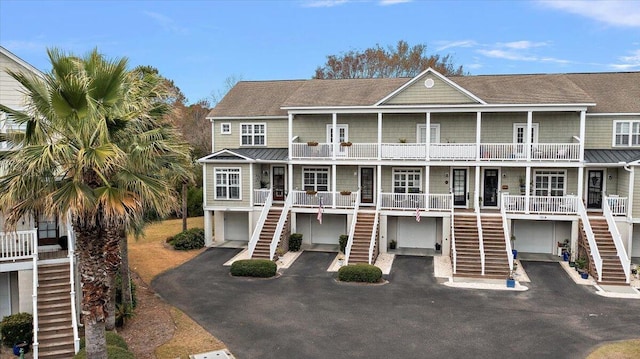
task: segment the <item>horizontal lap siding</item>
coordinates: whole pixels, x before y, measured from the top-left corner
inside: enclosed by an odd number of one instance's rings
[[[514,123],[526,123],[527,119],[527,113],[482,113],[481,143],[513,143],[513,127]],[[475,134],[475,127],[472,129]]]
[[[440,143],[476,143],[476,113],[470,113],[468,114],[431,114],[431,124],[440,124]]]
[[[252,190],[250,187],[250,164],[205,164],[205,175],[206,191],[205,206],[228,207],[246,207],[250,205],[250,193]],[[215,200],[215,168],[240,168],[241,172],[240,176],[241,180],[241,192],[242,200]]]
[[[246,119],[244,120],[216,120],[214,124],[214,152],[227,148],[238,148],[243,147],[252,148],[253,146],[241,146],[241,124],[266,123],[266,146],[256,146],[254,147],[288,148],[287,134],[288,132],[288,123],[287,119],[270,119],[266,120],[260,119],[250,120]],[[231,134],[221,134],[221,123],[231,123]]]
[[[16,72],[26,72],[25,69],[3,54],[0,54],[0,103],[11,108],[17,109],[24,107],[24,97],[23,93],[24,89],[21,84],[10,76],[5,70],[6,69]]]
[[[579,136],[580,117],[578,113],[562,113],[559,112],[555,113],[533,113],[533,122],[539,124],[538,143],[576,143],[578,142],[573,140],[573,136]]]
[[[382,122],[382,143],[398,143],[404,140],[408,143],[416,143],[417,137],[416,133],[418,124],[425,124],[426,114],[384,114]],[[377,141],[377,135],[374,140]]]
[[[477,101],[471,100],[469,97],[436,76],[429,74],[419,79],[385,103],[388,104],[450,104],[473,103],[477,103]],[[430,88],[425,87],[425,80],[429,78],[434,81],[434,86]]]
[[[586,124],[586,135],[585,148],[600,149],[608,149],[612,148],[613,124],[613,119],[605,117],[587,117]]]
[[[326,142],[326,127],[328,124],[332,124],[332,115],[296,115],[293,121],[293,136],[299,136],[298,142],[305,143],[311,141],[322,143]]]
[[[640,216],[640,169],[639,167],[635,167],[635,173],[634,177],[635,179],[633,199],[634,201],[633,210],[632,214],[634,218],[639,218]]]
[[[629,172],[623,169],[619,169],[618,172],[618,181],[617,194],[621,197],[628,197],[629,195],[629,178],[630,180]]]

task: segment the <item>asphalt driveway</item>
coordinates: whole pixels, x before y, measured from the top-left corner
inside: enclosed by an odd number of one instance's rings
[[[595,346],[603,342],[638,337],[640,332],[640,300],[604,298],[594,294],[593,289],[575,285],[557,263],[524,262],[524,266],[531,280],[529,292],[511,292],[451,288],[437,283],[433,275],[433,262],[431,257],[397,256],[387,284],[374,286],[338,283],[333,279],[335,275],[326,271],[336,253],[304,252],[282,276],[272,279],[231,278],[228,268],[221,265],[240,251],[236,249],[212,248],[185,264],[161,275],[151,285],[166,301],[184,311],[211,333],[223,341],[239,359],[258,358],[441,358],[497,358],[509,356],[520,358],[583,358]]]

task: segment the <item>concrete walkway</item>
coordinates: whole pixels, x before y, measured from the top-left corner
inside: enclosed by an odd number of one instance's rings
[[[531,280],[530,290],[523,292],[493,291],[453,288],[439,284],[433,275],[433,259],[429,257],[396,256],[387,284],[374,286],[340,283],[334,281],[335,273],[326,272],[336,253],[304,252],[280,277],[273,279],[232,278],[223,264],[238,253],[239,249],[211,248],[191,261],[156,278],[151,285],[168,302],[184,311],[214,335],[223,341],[237,358],[424,358],[451,357],[496,358],[503,357],[532,358],[583,358],[595,346],[607,341],[636,338],[640,332],[640,300],[605,298],[594,294],[594,288],[576,285],[557,263],[522,262]]]

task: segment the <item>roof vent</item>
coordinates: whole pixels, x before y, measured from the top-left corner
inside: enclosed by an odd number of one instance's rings
[[[424,84],[426,88],[432,88],[435,84],[434,80],[431,78],[429,78],[425,80]]]

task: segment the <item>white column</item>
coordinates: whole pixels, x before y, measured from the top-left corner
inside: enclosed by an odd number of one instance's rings
[[[331,177],[332,177],[331,181],[332,201],[332,208],[335,208],[336,206],[337,183],[337,166],[334,164],[332,164],[331,171]],[[335,131],[334,133],[334,140],[335,138]]]
[[[480,195],[480,166],[475,166],[475,187],[473,195],[474,195],[474,207],[475,211],[479,212],[480,210],[479,193]]]
[[[293,189],[294,189],[293,170],[293,164],[288,164],[287,172],[288,180],[288,184],[287,182],[288,187],[288,191],[287,196],[292,194]]]
[[[431,134],[430,127],[431,120],[430,116],[431,112],[427,112],[425,117],[426,135],[425,154],[425,158],[428,162],[430,158],[430,144],[431,146],[430,137],[431,139],[430,132]]]
[[[586,123],[586,111],[581,111],[580,114],[580,127],[579,132],[580,130],[579,137],[580,138],[579,145],[579,157],[580,163],[584,163],[584,151],[585,145]]]
[[[578,193],[576,194],[579,200],[582,200],[584,196],[584,167],[579,167],[578,170],[578,176],[577,191]]]
[[[249,185],[249,204],[250,206],[254,206],[253,195],[254,197],[254,183],[255,179],[254,178],[254,164],[250,162],[249,167],[249,174],[250,178]]]
[[[636,167],[634,166],[630,168],[629,179],[628,199],[627,212],[627,216],[630,221],[633,217],[633,213],[632,211],[633,207],[634,195],[635,171]]]
[[[376,201],[376,205],[378,205],[377,200],[378,197],[382,191],[382,166],[380,165],[378,165],[376,169],[376,175],[377,179],[376,188],[377,186],[375,200]]]
[[[430,167],[428,164],[425,168],[424,173],[425,173],[424,186],[423,193],[427,195],[427,197],[430,193]]]
[[[205,209],[204,214],[204,219],[205,241],[205,246],[211,246],[213,243],[213,215],[212,217],[213,212]]]
[[[220,243],[224,242],[225,238],[224,236],[225,230],[225,220],[224,222],[225,212],[223,211],[215,211],[218,213],[214,213],[214,238],[213,238],[215,243]]]
[[[479,161],[481,156],[480,150],[481,136],[481,112],[477,112],[476,125],[476,160]]]
[[[377,131],[377,156],[378,160],[382,160],[382,123],[383,115],[380,111],[378,114]]]
[[[288,117],[288,150],[289,158],[291,158],[292,153],[293,127],[293,114],[289,112]]]
[[[336,155],[338,151],[338,146],[337,119],[337,113],[333,113],[332,116],[332,135],[333,133],[332,140],[332,149],[333,147],[332,155],[332,159],[336,161]]]
[[[525,186],[525,214],[529,214],[530,197],[531,189],[531,167],[527,165],[526,169]]]
[[[211,124],[211,149],[212,153],[215,152],[215,140],[214,142],[215,136],[215,121],[212,119],[210,120]]]
[[[526,150],[526,157],[527,161],[531,161],[531,152],[532,152],[531,148],[532,126],[532,120],[533,114],[532,116],[532,111],[528,111],[527,114],[527,126],[525,142]]]

